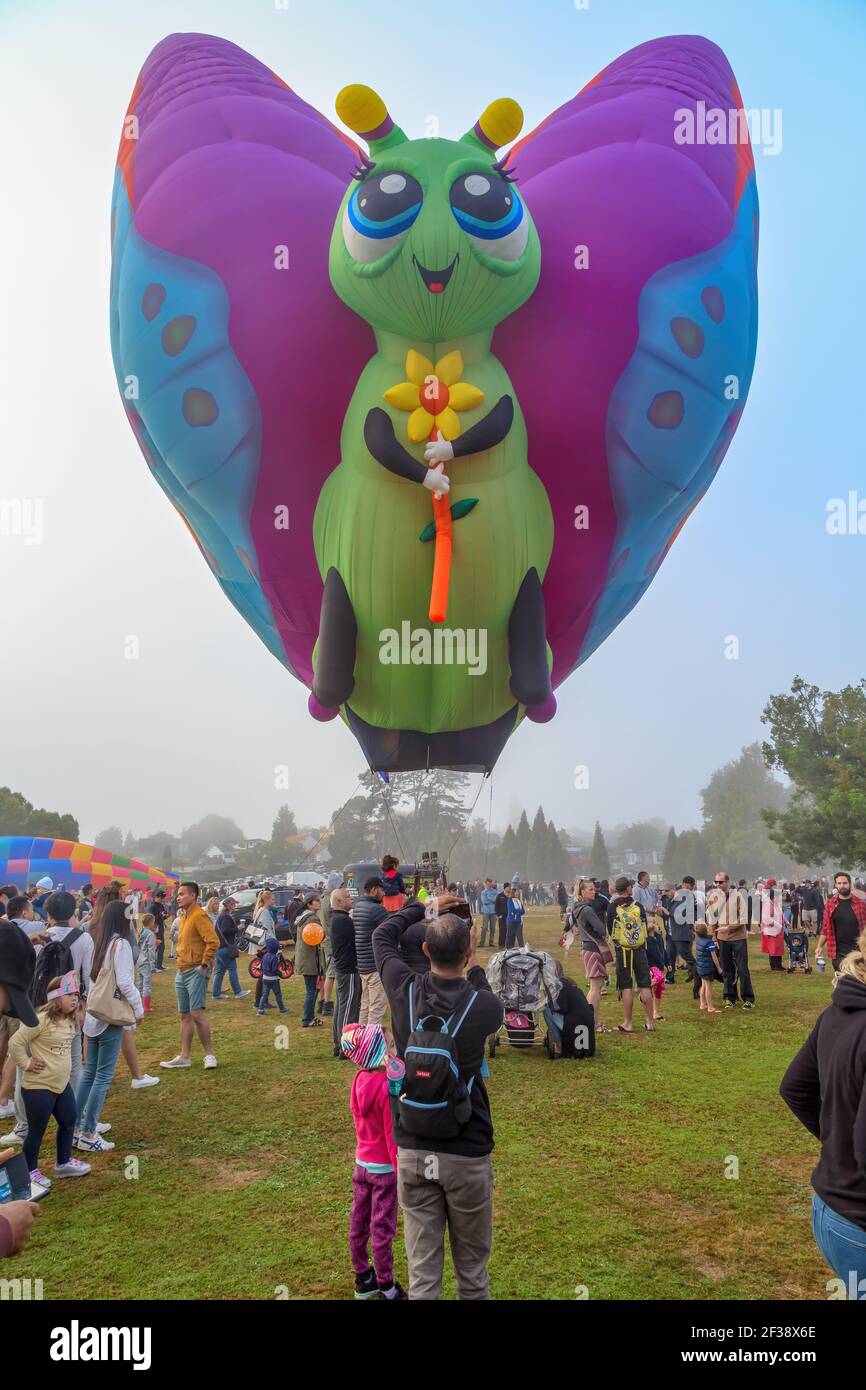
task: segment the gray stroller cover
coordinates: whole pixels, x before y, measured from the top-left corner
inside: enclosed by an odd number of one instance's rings
[[[561,989],[561,982],[556,975],[554,958],[546,952],[532,949],[529,945],[498,952],[489,961],[486,970],[489,985],[507,1010],[521,1010],[532,1011],[549,1007],[555,1008]]]

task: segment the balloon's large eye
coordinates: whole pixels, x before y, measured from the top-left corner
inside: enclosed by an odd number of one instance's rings
[[[513,184],[506,181],[494,174],[470,173],[459,178],[452,185],[450,196],[452,212],[462,230],[476,241],[480,249],[492,256],[505,260],[516,260],[527,246],[528,222],[523,204]]]
[[[395,171],[376,172],[362,182],[347,202],[343,222],[344,241],[351,256],[359,262],[366,263],[379,259],[397,244],[400,238],[411,226],[421,210],[423,195],[420,184],[408,174]]]

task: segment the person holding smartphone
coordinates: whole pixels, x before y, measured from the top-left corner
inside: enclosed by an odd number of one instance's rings
[[[373,930],[373,953],[390,1009],[397,1056],[403,1058],[412,1027],[412,1015],[416,1005],[419,1017],[432,1015],[461,1021],[453,1036],[461,1080],[468,1086],[471,1100],[468,1116],[453,1138],[424,1137],[404,1126],[399,1113],[394,1116],[394,1138],[397,1145],[398,1195],[403,1211],[411,1300],[437,1300],[441,1289],[447,1227],[460,1300],[485,1300],[489,1298],[487,1266],[492,1242],[492,1219],[494,1131],[490,1105],[482,1074],[486,1039],[500,1027],[504,1012],[476,958],[476,940],[468,905],[447,892],[437,894],[435,914],[428,917],[422,950],[430,963],[429,973],[418,973],[403,957],[400,943],[405,932],[425,917],[425,905],[411,904],[388,916]]]

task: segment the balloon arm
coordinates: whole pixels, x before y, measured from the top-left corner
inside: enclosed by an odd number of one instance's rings
[[[513,423],[514,409],[512,398],[508,395],[504,395],[487,415],[453,441],[452,446],[455,457],[463,457],[492,448],[506,437]]]
[[[372,457],[384,467],[395,474],[408,480],[423,484],[427,473],[427,466],[413,457],[396,438],[393,423],[387,412],[380,407],[375,407],[368,412],[364,425],[364,437],[366,446]]]

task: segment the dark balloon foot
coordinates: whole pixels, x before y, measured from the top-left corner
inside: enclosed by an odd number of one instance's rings
[[[321,704],[317,699],[313,693],[311,693],[308,700],[308,709],[311,716],[315,719],[321,722],[328,722],[334,719],[339,713],[339,707],[328,707]]]
[[[557,700],[552,690],[542,704],[526,707],[526,717],[533,722],[545,723],[553,719],[557,709]]]

